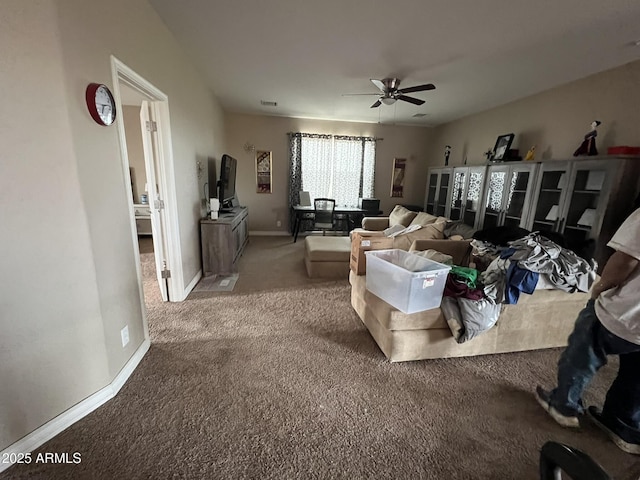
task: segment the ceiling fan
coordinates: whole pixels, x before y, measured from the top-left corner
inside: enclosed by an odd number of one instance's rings
[[[426,101],[408,96],[405,94],[410,93],[432,90],[436,87],[432,84],[427,84],[399,89],[400,80],[396,78],[387,78],[380,80],[374,79],[370,79],[373,84],[382,92],[380,93],[344,94],[344,96],[359,95],[378,95],[379,99],[370,108],[377,108],[382,104],[391,105],[400,100],[417,105],[422,105]]]

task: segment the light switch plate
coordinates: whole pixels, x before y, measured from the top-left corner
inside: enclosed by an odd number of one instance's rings
[[[128,326],[125,326],[125,327],[121,329],[121,337],[123,349],[129,342],[129,335]]]

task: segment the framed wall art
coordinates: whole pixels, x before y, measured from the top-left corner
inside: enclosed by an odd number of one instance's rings
[[[402,198],[404,193],[403,190],[406,165],[406,159],[400,158],[395,158],[394,160],[392,176],[392,180],[391,197]]]
[[[270,151],[262,151],[258,150],[256,153],[256,167],[257,193],[272,193],[272,155]]]

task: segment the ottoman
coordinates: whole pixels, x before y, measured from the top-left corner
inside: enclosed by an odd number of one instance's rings
[[[307,273],[310,278],[343,278],[347,280],[350,267],[351,242],[349,237],[311,236],[305,237],[305,255],[304,259]]]

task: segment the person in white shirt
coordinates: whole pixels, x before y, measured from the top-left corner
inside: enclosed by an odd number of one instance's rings
[[[579,416],[585,411],[582,401],[582,394],[598,370],[607,363],[607,355],[619,355],[619,368],[617,376],[608,391],[602,410],[594,406],[588,407],[587,412],[596,425],[606,432],[618,447],[629,453],[640,455],[640,246],[640,209],[636,209],[623,223],[607,245],[616,250],[605,265],[600,280],[591,289],[591,298],[579,315],[568,343],[558,362],[558,386],[550,391],[538,386],[536,390],[536,399],[558,424],[568,427],[580,427]]]

